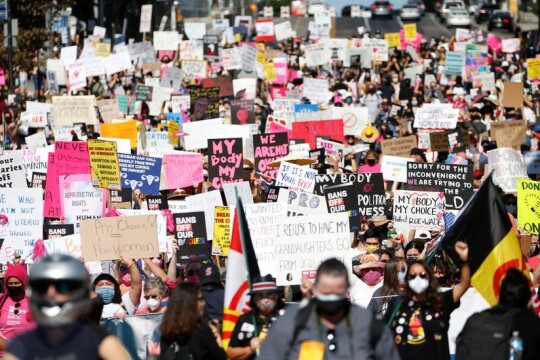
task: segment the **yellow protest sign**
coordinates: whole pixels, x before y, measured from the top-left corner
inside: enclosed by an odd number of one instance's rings
[[[106,124],[101,124],[101,137],[115,138],[128,139],[130,140],[131,148],[137,148],[137,136],[138,132],[137,130],[138,122],[135,120],[129,120],[125,122]]]
[[[518,226],[526,233],[536,235],[540,234],[540,182],[522,178],[518,178],[518,189],[517,193],[518,203]]]
[[[532,58],[531,59],[527,59],[527,68],[528,78],[529,80],[540,79],[540,59]]]
[[[275,69],[274,63],[272,62],[270,62],[263,65],[263,71],[266,81],[271,82],[277,79],[277,75]]]
[[[263,52],[258,52],[257,55],[257,60],[260,64],[264,65],[266,60],[265,59],[265,53]]]
[[[401,46],[401,37],[399,33],[387,33],[385,34],[385,38],[388,42],[388,47],[391,48],[400,48]]]
[[[173,120],[169,120],[168,123],[168,139],[170,144],[176,147],[178,144],[179,138],[174,135],[179,131],[180,131],[180,127],[179,123]]]
[[[214,236],[212,248],[212,255],[228,256],[230,246],[231,238],[231,214],[230,207],[226,206],[216,206],[214,212],[215,210],[214,225]]]
[[[93,44],[95,49],[95,56],[100,57],[105,57],[110,55],[111,44],[106,43],[97,42]]]
[[[411,23],[413,24],[408,24],[404,25],[405,39],[408,41],[413,41],[417,39],[417,27],[415,23]]]
[[[117,148],[117,144],[113,141],[109,141],[90,139],[88,142],[88,149],[91,167],[92,185],[113,190],[121,190],[121,184],[119,168],[119,164]]]

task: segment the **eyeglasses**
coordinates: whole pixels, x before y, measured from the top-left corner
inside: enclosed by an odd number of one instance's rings
[[[19,315],[20,313],[19,307],[22,305],[18,302],[15,304],[15,308],[14,313],[15,315]]]
[[[407,277],[408,280],[412,280],[419,276],[419,277],[423,279],[426,279],[430,276],[425,272],[421,272],[423,273],[415,274],[408,274]]]
[[[157,299],[161,296],[157,295],[145,295],[144,298],[146,300],[153,299]]]
[[[43,295],[47,293],[50,286],[54,286],[57,293],[63,295],[71,293],[81,287],[81,283],[74,281],[63,281],[45,282],[30,282],[30,286],[34,292],[38,293],[39,295]]]
[[[331,352],[335,352],[337,349],[337,344],[336,340],[335,333],[334,329],[330,329],[327,331],[328,349]]]

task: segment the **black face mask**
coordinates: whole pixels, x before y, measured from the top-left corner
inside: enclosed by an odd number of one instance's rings
[[[7,286],[7,290],[10,297],[18,297],[24,293],[24,289],[23,286]]]
[[[374,159],[367,159],[367,164],[371,165],[371,166],[376,164],[376,160]]]
[[[447,277],[449,276],[439,276],[441,277],[436,277],[437,281],[438,281],[439,285],[442,285],[443,286],[447,284],[449,278]]]
[[[344,309],[348,312],[350,306],[350,302],[346,298],[344,299],[328,301],[326,300],[322,300],[315,298],[316,306],[317,313],[321,315],[335,315],[340,311]]]

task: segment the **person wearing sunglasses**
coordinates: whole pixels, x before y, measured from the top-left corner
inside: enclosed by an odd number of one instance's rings
[[[402,296],[390,302],[385,317],[385,322],[390,325],[394,335],[394,340],[399,350],[402,360],[436,360],[449,359],[449,353],[448,332],[450,316],[453,310],[459,307],[460,299],[470,286],[471,276],[468,260],[469,247],[466,243],[459,241],[455,243],[455,250],[461,262],[461,282],[448,291],[440,292],[439,284],[431,267],[423,262],[415,261],[409,264],[406,276],[406,286]]]
[[[351,303],[347,297],[349,286],[349,270],[341,261],[335,258],[331,258],[322,262],[318,267],[312,292],[314,296],[300,304],[292,304],[287,307],[284,314],[273,324],[262,346],[258,360],[288,359],[324,359],[328,360],[343,359],[365,360],[370,359],[383,360],[392,360],[399,359],[399,354],[394,343],[389,329],[369,311]]]
[[[96,324],[83,324],[78,320],[92,309],[92,303],[90,299],[90,277],[82,262],[70,256],[57,254],[41,258],[35,262],[28,277],[30,304],[33,317],[37,323],[37,327],[16,337],[9,342],[3,360],[58,359],[111,359],[125,360],[129,359],[129,355],[120,341],[116,336],[110,334]]]

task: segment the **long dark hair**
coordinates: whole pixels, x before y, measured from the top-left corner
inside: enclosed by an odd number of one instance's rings
[[[385,267],[383,284],[380,295],[381,297],[378,302],[378,309],[379,311],[383,308],[385,304],[390,302],[392,299],[392,297],[401,293],[398,275],[405,263],[404,259],[399,257],[394,257],[387,262]]]
[[[429,277],[429,285],[425,293],[427,302],[431,304],[435,309],[440,310],[442,303],[442,294],[438,291],[439,287],[438,282],[434,275],[433,271],[429,265],[421,261],[414,261],[408,266],[407,275],[407,279],[409,275],[412,267],[417,264],[422,266]],[[404,304],[411,300],[414,294],[410,288],[407,281],[406,287],[404,291]]]
[[[197,283],[185,282],[177,285],[173,291],[169,301],[168,306],[164,314],[160,328],[162,336],[169,339],[174,339],[189,335],[203,323],[203,319],[198,312],[198,298],[200,294],[200,287]]]

